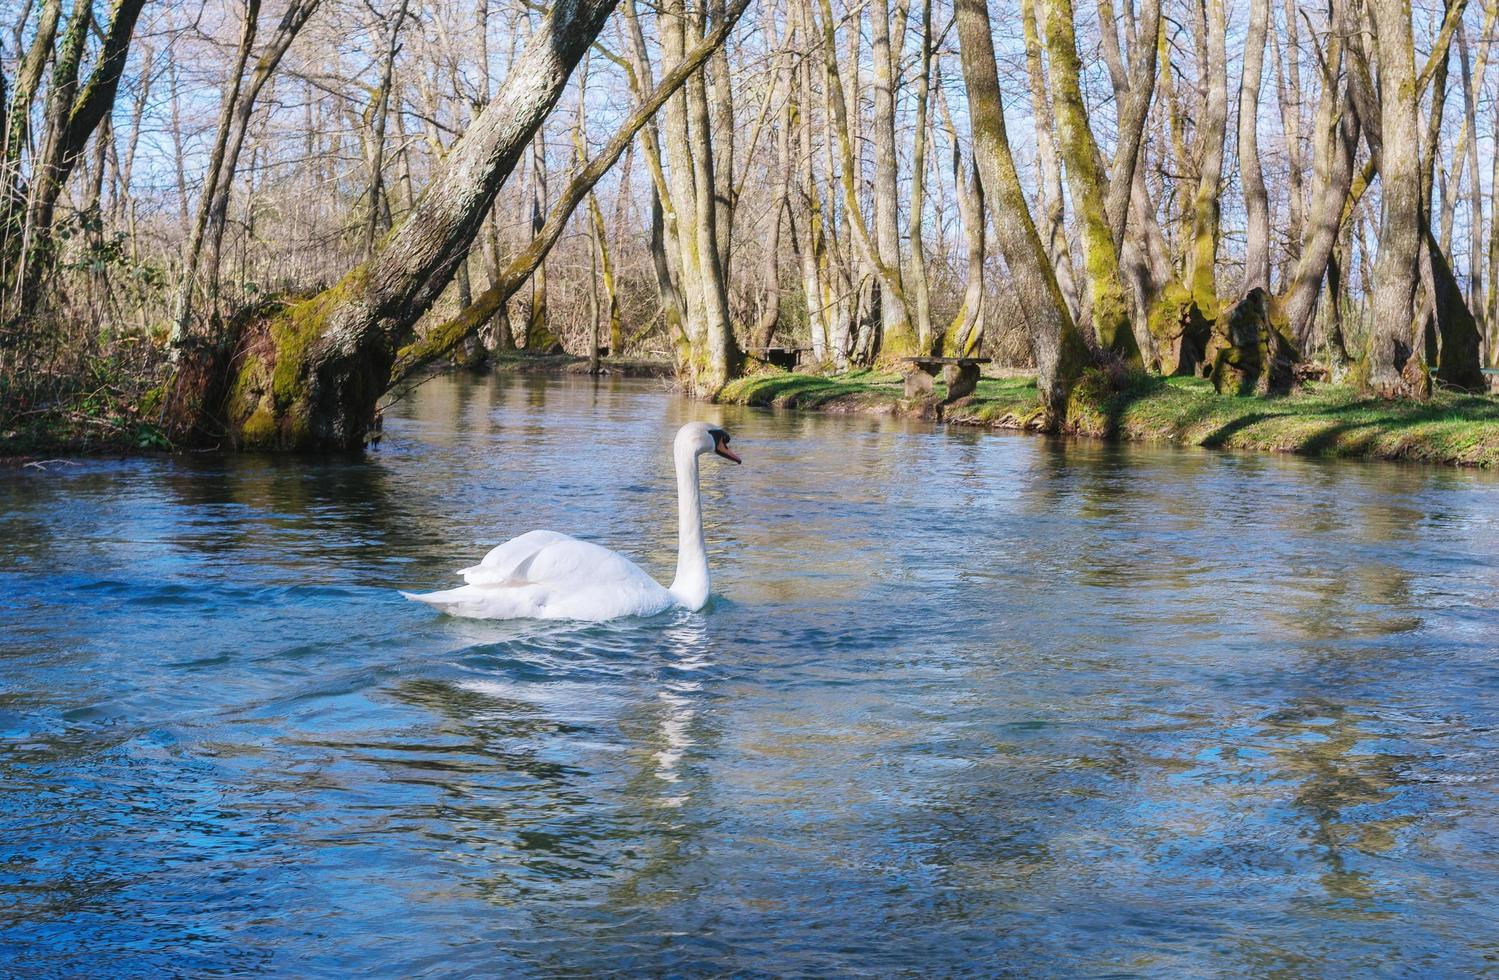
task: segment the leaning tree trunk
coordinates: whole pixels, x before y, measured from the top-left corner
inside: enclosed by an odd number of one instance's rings
[[[581,55],[595,39],[618,0],[560,0],[543,19],[514,64],[503,92],[476,117],[449,153],[413,211],[376,256],[347,273],[338,284],[308,299],[280,305],[246,321],[227,370],[222,398],[205,397],[206,405],[218,404],[217,418],[191,420],[219,424],[235,447],[288,450],[347,449],[359,447],[374,420],[377,400],[387,387],[397,347],[410,336],[412,326],[442,292],[467,253],[494,198],[542,122],[555,105]],[[217,372],[206,372],[201,381],[208,384]]]
[[[48,110],[48,129],[29,190],[25,226],[22,236],[24,253],[17,269],[20,317],[29,317],[40,298],[42,279],[54,259],[51,237],[56,205],[92,134],[112,109],[135,25],[146,0],[114,0],[89,77],[80,87],[79,74],[91,28],[95,27],[92,8],[84,4],[74,8],[54,64]]]
[[[510,298],[543,267],[544,260],[563,233],[576,207],[580,204],[667,100],[677,92],[719,46],[747,7],[750,0],[737,0],[713,32],[694,46],[659,81],[621,125],[608,144],[569,180],[528,244],[513,257],[496,276],[494,283],[451,319],[429,330],[421,340],[401,350],[391,380],[398,381],[457,348],[465,339],[478,333],[490,319],[503,313]],[[673,285],[666,250],[666,231],[662,200],[653,193],[651,242],[650,247],[663,297],[663,309],[671,326],[685,342],[684,306]],[[652,146],[648,133],[644,145]]]
[[[1339,107],[1340,76],[1345,58],[1345,49],[1340,30],[1332,32],[1320,63],[1323,71],[1322,88],[1312,130],[1315,140],[1312,158],[1313,175],[1309,201],[1304,208],[1300,225],[1301,239],[1293,274],[1279,302],[1288,332],[1300,349],[1307,349],[1317,308],[1348,204],[1353,180],[1354,157],[1360,136],[1360,121],[1351,92],[1352,79],[1341,82],[1344,96]],[[1340,5],[1334,9],[1334,23],[1340,27],[1346,22],[1346,8]]]

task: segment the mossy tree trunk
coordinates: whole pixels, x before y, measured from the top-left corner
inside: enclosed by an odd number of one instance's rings
[[[1033,222],[1008,140],[988,7],[985,0],[957,0],[956,20],[961,60],[969,103],[975,156],[992,209],[996,241],[1011,274],[1016,297],[1025,316],[1038,373],[1038,388],[1047,423],[1053,426],[1065,425],[1068,396],[1089,362],[1088,351],[1066,307],[1044,244]]]
[[[556,103],[575,65],[596,37],[618,0],[560,0],[542,20],[514,65],[504,89],[473,121],[461,139],[455,144],[407,220],[387,236],[374,258],[346,274],[337,285],[304,301],[293,303],[251,325],[237,341],[221,415],[230,443],[241,448],[296,450],[359,448],[374,419],[377,399],[387,389],[397,348],[409,337],[414,323],[445,288],[468,251],[499,188],[513,170],[539,126]]]
[[[915,338],[910,325],[898,258],[893,264],[887,261],[876,240],[879,234],[871,235],[864,219],[857,183],[862,168],[855,156],[855,143],[862,145],[851,128],[851,116],[857,124],[857,92],[846,92],[842,81],[836,35],[837,24],[829,0],[821,0],[818,4],[822,42],[821,54],[824,70],[827,126],[831,129],[838,156],[837,179],[843,195],[846,226],[860,258],[878,281],[882,322],[885,306],[891,304],[905,322],[904,328],[894,328],[892,336],[901,340],[901,345],[881,351],[883,357],[899,356],[914,348]],[[870,332],[864,343],[854,342],[852,352],[856,354],[873,346],[874,334]],[[858,45],[859,28],[856,22],[850,36],[851,44]],[[849,63],[858,66],[857,54],[849,57]],[[857,87],[858,74],[854,71],[851,82]],[[835,348],[848,348],[845,342],[834,344]],[[892,199],[889,215],[894,215]]]
[[[1119,256],[1106,208],[1107,181],[1081,92],[1081,66],[1076,45],[1073,3],[1069,0],[1048,0],[1047,39],[1060,144],[1083,242],[1094,333],[1101,348],[1116,354],[1133,367],[1144,367],[1131,322],[1131,302],[1120,272]]]
[[[700,70],[689,76],[685,85],[688,97],[689,141],[693,162],[697,211],[695,224],[703,283],[703,315],[695,345],[693,384],[698,394],[712,398],[737,373],[740,365],[740,355],[732,327],[724,262],[726,251],[720,248],[718,226],[721,215],[717,202],[720,183],[717,179],[712,125],[708,101],[707,80]],[[701,6],[687,19],[688,37],[695,42],[702,42],[704,12]]]
[[[967,278],[962,302],[943,334],[941,353],[948,356],[962,355],[969,339],[981,335],[981,325],[984,311],[985,217],[985,204],[981,179],[976,162],[971,171],[964,167],[961,143],[954,139],[951,144],[953,151],[952,167],[958,213],[963,233],[967,258]]]
[[[930,110],[930,89],[933,54],[932,21],[932,0],[921,0],[921,45],[917,71],[916,107],[913,134],[911,190],[909,215],[910,267],[906,285],[912,303],[918,347],[923,355],[933,350],[934,341],[930,305],[930,288],[926,265],[924,237],[924,213],[926,206],[926,157]]]
[[[1193,206],[1190,245],[1188,252],[1186,282],[1194,301],[1207,319],[1216,319],[1219,312],[1215,273],[1220,233],[1221,191],[1227,112],[1225,13],[1223,0],[1204,0],[1198,28],[1205,32],[1204,44],[1206,53],[1204,116],[1199,122],[1199,179]]]
[[[26,188],[21,162],[23,153],[30,144],[31,124],[34,107],[52,52],[62,12],[62,0],[46,0],[34,27],[31,41],[16,67],[10,93],[0,93],[9,97],[8,112],[5,98],[0,97],[0,112],[5,112],[4,125],[0,127],[0,179],[4,180],[0,192],[0,262],[5,273],[0,282],[10,282],[10,270],[20,244],[20,226],[24,219]]]
[[[1054,114],[1048,94],[1050,87],[1043,59],[1043,47],[1036,14],[1036,0],[1021,0],[1022,29],[1025,46],[1032,114],[1036,131],[1038,180],[1042,212],[1040,227],[1061,290],[1074,320],[1080,315],[1081,307],[1065,225],[1065,211],[1060,162],[1056,143]]]

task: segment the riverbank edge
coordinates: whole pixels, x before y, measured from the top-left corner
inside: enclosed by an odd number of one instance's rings
[[[1348,388],[1317,383],[1289,396],[1273,398],[1219,396],[1205,380],[1186,378],[1143,377],[1116,391],[1099,375],[1084,380],[1073,393],[1066,433],[1088,437],[1332,458],[1387,460],[1499,470],[1499,397],[1441,391],[1429,402],[1389,402],[1361,397]],[[973,396],[943,406],[944,386],[938,383],[934,398],[906,401],[900,375],[866,370],[828,376],[765,370],[730,383],[715,399],[720,403],[832,413],[886,415],[938,420],[948,424],[1000,430],[1039,431],[1041,414],[1033,377],[983,378]],[[77,456],[161,454],[173,451],[152,425],[133,411],[108,419],[77,419],[64,427],[0,432],[0,468],[47,463]],[[586,372],[588,360],[570,355],[517,355],[495,357],[488,369],[500,374],[558,374]],[[615,376],[669,377],[669,363],[607,360],[602,365]]]
[[[493,354],[481,370],[499,374],[588,374],[589,358],[566,354],[526,354],[522,352]],[[611,376],[656,378],[674,376],[674,365],[668,361],[604,357],[599,360],[600,375]]]
[[[184,451],[171,443],[154,420],[160,404],[120,393],[110,397],[91,396],[78,403],[61,403],[44,411],[32,411],[12,417],[0,416],[0,468],[39,467],[77,457],[169,455]],[[529,354],[520,351],[499,353],[473,373],[528,375],[588,374],[588,358],[565,354]],[[675,373],[671,362],[640,359],[605,358],[600,361],[601,374],[620,377],[669,378]],[[429,371],[436,374],[470,370],[449,365]],[[418,383],[430,374],[424,371],[414,381]]]
[[[1067,434],[1107,439],[1289,454],[1320,458],[1387,460],[1489,469],[1499,468],[1499,397],[1440,391],[1428,402],[1385,401],[1361,397],[1349,387],[1315,383],[1293,394],[1276,398],[1219,396],[1208,381],[1191,378],[1140,377],[1118,391],[1097,375],[1084,378],[1071,395]],[[1033,378],[983,379],[974,395],[944,406],[945,388],[939,383],[933,399],[907,401],[900,375],[861,371],[829,376],[764,371],[732,382],[717,397],[720,403],[814,411],[890,415],[934,419],[949,424],[1015,431],[1039,431],[1041,412]]]

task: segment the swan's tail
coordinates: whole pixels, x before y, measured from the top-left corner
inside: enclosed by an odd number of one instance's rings
[[[470,585],[465,585],[451,589],[427,593],[400,592],[408,599],[432,606],[449,615],[470,618],[504,619],[536,617],[538,611],[532,589],[499,588]]]
[[[478,598],[479,590],[469,586],[461,586],[455,588],[427,593],[400,592],[407,599],[427,604],[446,612],[462,615],[459,611],[462,607],[473,604]]]

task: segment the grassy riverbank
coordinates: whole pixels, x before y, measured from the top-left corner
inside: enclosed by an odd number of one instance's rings
[[[1207,381],[1187,378],[1142,378],[1123,391],[1110,391],[1104,384],[1085,382],[1076,390],[1070,428],[1080,434],[1208,447],[1283,452],[1322,457],[1386,459],[1493,468],[1499,465],[1499,398],[1439,392],[1429,403],[1391,402],[1362,398],[1346,387],[1318,384],[1281,398],[1220,397]],[[904,402],[900,376],[866,371],[827,377],[778,373],[759,374],[731,383],[719,397],[723,402],[831,411],[914,414],[932,409]],[[1033,378],[983,379],[974,395],[942,410],[949,423],[1013,429],[1036,428],[1040,410]]]

